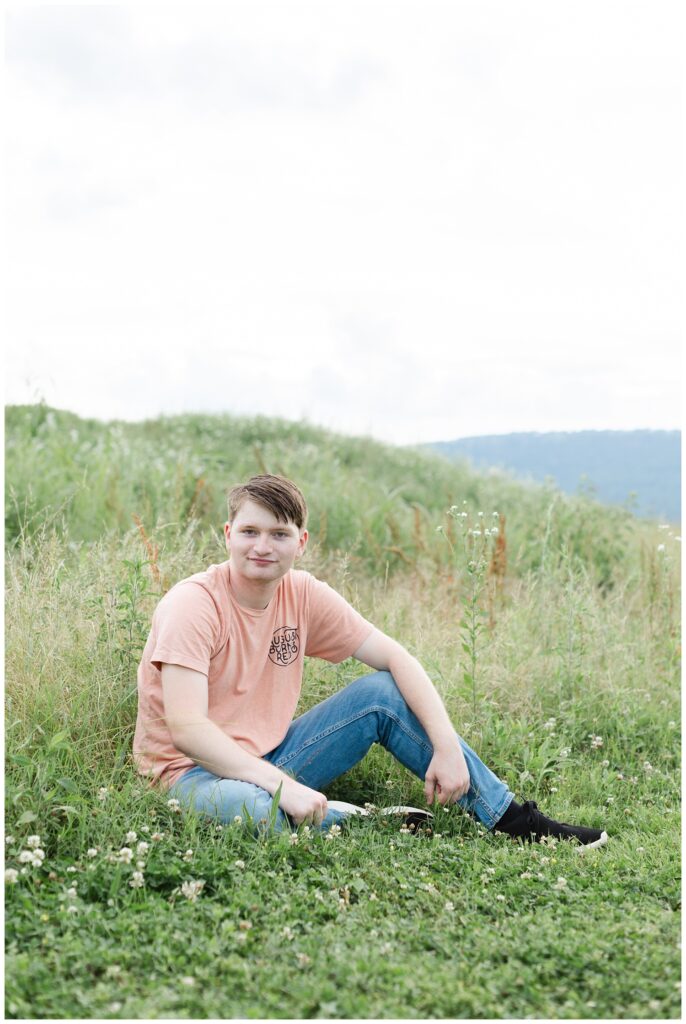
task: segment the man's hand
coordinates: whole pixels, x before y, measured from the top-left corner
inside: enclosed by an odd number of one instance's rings
[[[427,803],[431,805],[435,798],[442,807],[458,800],[467,793],[470,785],[470,776],[462,750],[456,739],[454,744],[434,749],[434,754],[426,773],[424,790]]]
[[[282,784],[279,805],[291,818],[297,824],[307,821],[319,825],[326,815],[328,808],[328,803],[325,795],[290,778],[286,778]]]

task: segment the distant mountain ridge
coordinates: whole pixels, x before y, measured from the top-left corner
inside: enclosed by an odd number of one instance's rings
[[[587,431],[576,432],[516,433],[463,438],[451,441],[441,441],[425,446],[453,460],[468,460],[476,469],[499,468],[519,478],[542,482],[550,480],[565,493],[588,493],[602,503],[628,506],[637,516],[679,523],[681,515],[681,432],[677,430]]]

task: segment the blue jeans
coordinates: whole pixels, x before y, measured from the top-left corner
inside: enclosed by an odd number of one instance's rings
[[[433,755],[433,749],[427,733],[404,699],[390,672],[376,672],[357,680],[293,721],[283,741],[263,758],[310,788],[320,791],[362,759],[374,742],[379,743],[415,775],[423,780]],[[272,796],[265,790],[251,783],[217,776],[197,764],[183,774],[171,788],[169,794],[188,807],[224,822],[232,822],[236,816],[247,817],[258,823],[272,814]],[[491,830],[505,812],[514,796],[505,783],[499,780],[462,739],[458,736],[470,775],[470,788],[457,804]],[[276,831],[293,827],[287,815],[279,807],[273,820]],[[325,829],[346,815],[331,809],[320,826]]]

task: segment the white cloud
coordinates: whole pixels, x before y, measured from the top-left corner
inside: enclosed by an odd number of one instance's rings
[[[41,387],[47,400],[85,414],[136,418],[189,408],[302,417],[341,429],[406,441],[523,429],[621,428],[677,425],[681,256],[680,54],[676,4],[599,3],[564,6],[544,3],[280,5],[255,2],[207,7],[39,7],[11,13],[8,31],[9,354],[6,399],[23,402]]]

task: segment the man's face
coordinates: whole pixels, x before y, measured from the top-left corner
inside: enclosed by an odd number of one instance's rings
[[[272,582],[281,578],[290,570],[295,560],[305,549],[308,534],[305,529],[300,530],[293,522],[279,522],[271,511],[253,500],[245,500],[231,523],[225,523],[226,546],[231,558],[232,569],[251,581]]]

